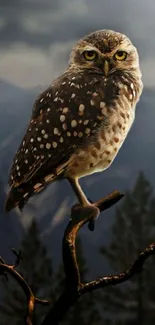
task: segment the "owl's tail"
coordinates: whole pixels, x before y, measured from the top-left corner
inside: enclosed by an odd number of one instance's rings
[[[8,212],[12,210],[13,208],[18,207],[20,211],[22,211],[25,205],[31,196],[38,194],[46,188],[49,184],[57,179],[58,179],[59,176],[53,173],[49,175],[43,179],[34,178],[29,181],[22,184],[17,187],[12,186],[7,196],[5,203],[5,211]]]
[[[8,212],[12,210],[13,208],[18,207],[21,212],[29,199],[31,197],[34,195],[39,193],[47,187],[49,183],[55,179],[54,175],[50,175],[54,177],[49,178],[49,181],[45,182],[41,182],[40,180],[30,180],[29,182],[21,184],[19,187],[12,187],[9,192],[6,199],[5,206],[5,211]]]
[[[12,187],[9,192],[6,199],[5,204],[5,211],[8,212],[12,210],[13,208],[18,207],[21,212],[24,206],[27,202],[30,197],[34,194],[34,189],[30,187],[26,186],[28,188],[24,188]]]
[[[7,196],[5,204],[5,211],[8,212],[12,210],[13,208],[18,207],[21,212],[23,208],[25,204],[26,204],[30,197],[39,193],[45,189],[50,183],[58,179],[61,179],[62,176],[66,165],[67,165],[67,161],[65,163],[59,166],[56,173],[54,172],[42,178],[37,176],[31,179],[27,182],[23,183],[17,187],[12,186]]]

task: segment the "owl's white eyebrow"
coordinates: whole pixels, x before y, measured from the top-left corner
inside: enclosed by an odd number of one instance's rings
[[[85,47],[81,49],[81,53],[84,51],[95,51],[93,50],[97,51],[98,50],[94,47],[88,45],[88,46]]]

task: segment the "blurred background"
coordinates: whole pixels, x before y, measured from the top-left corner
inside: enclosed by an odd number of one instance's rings
[[[61,241],[65,227],[69,219],[71,206],[76,202],[70,187],[66,181],[53,184],[44,192],[31,200],[22,213],[15,211],[6,216],[3,209],[7,188],[7,182],[9,169],[30,117],[33,103],[37,95],[43,90],[66,68],[71,49],[78,39],[91,32],[100,29],[113,29],[127,35],[138,49],[139,53],[144,85],[144,91],[137,108],[136,120],[119,154],[110,168],[103,173],[90,176],[81,181],[82,186],[90,199],[94,201],[100,198],[116,188],[127,193],[126,198],[114,207],[99,217],[96,223],[95,231],[91,234],[85,226],[81,231],[78,243],[78,249],[82,272],[88,279],[112,272],[119,272],[130,266],[141,250],[154,239],[155,213],[154,195],[155,173],[155,109],[154,105],[155,95],[155,42],[154,38],[155,24],[155,5],[154,0],[46,0],[0,0],[0,255],[10,264],[14,259],[11,248],[22,248],[25,262],[21,268],[21,272],[25,272],[30,284],[34,285],[34,291],[37,295],[44,296],[58,294],[62,286],[63,271],[61,265]],[[125,286],[121,286],[97,293],[97,297],[91,295],[77,308],[80,319],[74,309],[65,324],[118,324],[128,324],[133,323],[137,325],[154,324],[155,318],[155,302],[152,270],[155,263],[153,259],[147,265],[143,276],[136,277]],[[11,317],[11,324],[22,324],[23,307],[21,303],[21,317],[18,309],[22,293],[16,291],[16,285],[12,282],[12,289],[3,282],[4,292],[4,298],[0,308],[0,312],[4,319],[0,325],[4,325],[10,323],[7,317]],[[41,309],[35,316],[34,324],[39,324],[38,317],[43,317],[45,310]],[[17,306],[12,299],[12,295],[16,294]],[[53,283],[57,283],[57,288],[53,288]],[[50,288],[50,293],[45,291]]]

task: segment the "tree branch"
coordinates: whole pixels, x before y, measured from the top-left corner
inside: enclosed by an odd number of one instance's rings
[[[70,308],[70,307],[74,305],[80,296],[88,292],[91,292],[99,288],[109,285],[115,285],[126,281],[132,277],[132,276],[141,272],[145,261],[150,256],[155,254],[155,243],[153,243],[142,252],[137,259],[129,269],[119,274],[102,277],[93,281],[86,283],[82,283],[76,255],[75,243],[78,231],[84,224],[88,223],[91,230],[93,230],[94,222],[100,213],[118,202],[122,197],[124,196],[117,191],[113,191],[112,193],[87,207],[84,208],[79,205],[74,206],[71,211],[71,218],[64,233],[62,244],[62,251],[65,275],[66,279],[64,290],[59,298],[51,308],[47,315],[45,317],[41,325],[58,325],[59,323]],[[45,300],[41,300],[35,297],[34,296],[29,286],[25,280],[15,269],[19,265],[22,255],[14,250],[13,251],[16,256],[16,261],[14,265],[7,265],[4,260],[0,257],[0,273],[6,276],[8,272],[19,284],[23,290],[27,298],[27,306],[26,325],[32,325],[32,316],[34,309],[35,303],[48,304],[49,302]]]
[[[121,194],[117,191],[113,191],[112,193],[93,204],[88,207],[84,208],[79,205],[72,206],[71,214],[71,218],[68,224],[64,233],[63,241],[62,246],[62,251],[64,267],[66,277],[66,281],[67,285],[75,286],[76,287],[80,285],[80,277],[78,265],[76,257],[75,242],[77,233],[81,227],[85,224],[89,222],[93,222],[98,216],[98,214],[107,209],[119,201],[123,196],[123,194]]]
[[[4,277],[8,280],[7,276],[5,275],[8,273],[16,280],[23,290],[26,296],[27,300],[27,310],[26,319],[25,321],[26,325],[33,325],[31,319],[32,321],[32,315],[34,310],[35,304],[36,303],[40,303],[38,304],[46,305],[50,303],[46,300],[42,300],[37,298],[33,295],[32,291],[29,286],[25,279],[18,273],[15,269],[19,264],[21,260],[21,252],[17,253],[15,249],[12,249],[13,253],[16,255],[16,259],[15,264],[11,265],[6,264],[6,263],[0,256],[0,274],[6,276]]]
[[[81,282],[79,269],[76,256],[75,242],[77,233],[82,226],[87,223],[92,222],[96,219],[101,212],[107,209],[119,201],[124,195],[119,193],[118,191],[113,191],[112,193],[87,207],[84,208],[79,205],[73,206],[71,213],[71,218],[65,230],[62,245],[62,253],[63,257],[64,269],[66,277],[66,282],[64,291],[58,300],[55,304],[51,309],[43,321],[41,325],[58,325],[60,321],[64,316],[70,307],[75,303],[82,293],[81,288],[83,288],[83,284]]]
[[[151,255],[155,255],[155,243],[152,243],[142,252],[141,253],[137,259],[129,269],[121,273],[115,275],[107,276],[97,279],[94,281],[89,282],[83,285],[82,286],[80,289],[80,294],[83,294],[87,292],[91,292],[99,288],[109,285],[116,285],[124,282],[128,280],[136,274],[140,273],[142,270],[145,262]]]
[[[71,214],[71,218],[66,228],[63,239],[62,249],[64,268],[66,279],[65,289],[62,294],[53,307],[52,307],[42,323],[42,325],[58,325],[59,323],[70,308],[70,307],[74,305],[80,296],[88,292],[91,292],[99,288],[109,285],[115,285],[123,282],[128,280],[134,275],[142,271],[143,264],[149,256],[155,254],[155,243],[152,244],[142,252],[138,258],[134,263],[131,268],[121,273],[116,275],[106,276],[87,283],[82,283],[80,277],[80,273],[77,261],[76,254],[75,244],[77,233],[84,224],[93,222],[97,217],[99,213],[107,209],[119,201],[122,197],[124,196],[117,191],[115,191],[93,204],[89,207],[83,208],[79,205],[75,205],[72,209]]]

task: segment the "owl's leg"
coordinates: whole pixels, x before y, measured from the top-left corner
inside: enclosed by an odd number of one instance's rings
[[[90,205],[90,203],[87,199],[87,198],[84,193],[79,183],[78,178],[67,178],[71,185],[80,203],[83,207],[85,207],[89,205]]]

